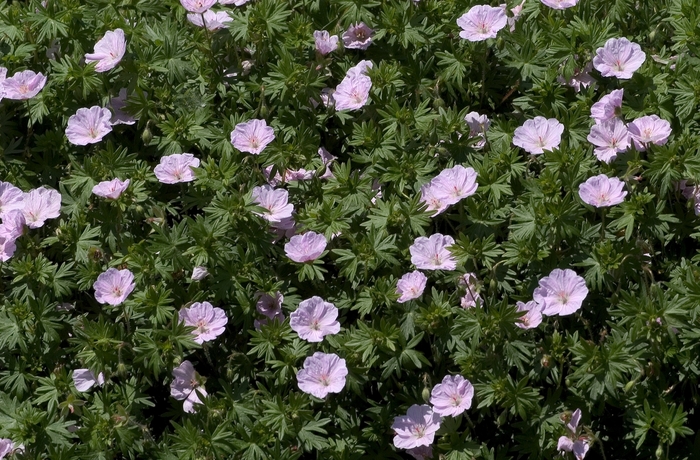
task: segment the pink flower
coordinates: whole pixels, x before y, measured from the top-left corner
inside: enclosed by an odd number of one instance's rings
[[[274,130],[268,126],[265,120],[255,119],[247,122],[237,124],[231,134],[231,142],[235,148],[242,152],[245,152],[257,155],[261,153],[266,147],[270,143],[275,139]]]
[[[518,327],[524,329],[529,329],[536,328],[542,321],[541,306],[534,301],[530,301],[526,303],[518,301],[516,304],[518,312],[527,312],[526,314],[518,319],[515,324]]]
[[[602,123],[602,122],[613,119],[620,116],[624,90],[619,88],[618,90],[614,90],[609,94],[604,96],[597,102],[592,105],[591,110],[591,118],[594,118],[596,124]]]
[[[95,44],[94,53],[85,54],[85,63],[98,62],[94,70],[99,73],[108,71],[116,67],[123,57],[126,50],[126,41],[124,31],[118,28],[113,31],[107,31],[103,37]]]
[[[317,30],[313,34],[315,42],[316,51],[322,55],[326,55],[338,48],[338,43],[339,39],[337,35],[330,36],[329,32],[325,31],[326,30],[321,31]]]
[[[574,73],[572,77],[568,81],[563,78],[563,76],[558,76],[557,80],[560,84],[568,86],[573,88],[576,93],[580,92],[582,87],[586,88],[591,85],[594,85],[596,81],[589,73],[593,68],[592,62],[590,62],[582,69],[576,68]]]
[[[327,242],[325,237],[310,230],[309,232],[291,237],[289,242],[285,246],[285,254],[293,261],[299,263],[304,263],[312,261],[318,258],[326,248]]]
[[[469,11],[457,19],[457,25],[463,29],[459,34],[461,38],[474,42],[496,37],[498,31],[505,27],[507,23],[507,17],[503,9],[499,7],[493,7],[486,5],[478,5],[472,7]]]
[[[279,223],[271,223],[271,228],[273,232],[277,234],[277,240],[284,237],[292,238],[296,233],[297,228],[295,220],[292,215],[292,217],[282,219]]]
[[[367,103],[372,85],[371,80],[367,75],[355,73],[351,74],[349,73],[336,88],[332,95],[335,105],[335,109],[339,111],[344,110],[357,110],[365,106]]]
[[[193,270],[191,277],[191,279],[195,281],[199,281],[203,279],[210,274],[205,266],[196,266]]]
[[[128,125],[133,125],[136,120],[135,118],[123,110],[126,106],[127,91],[126,88],[122,88],[119,93],[119,95],[110,99],[110,105],[112,108],[112,116],[110,120],[111,125],[123,124]]]
[[[329,393],[340,393],[345,385],[348,372],[346,365],[346,361],[335,354],[328,354],[320,352],[316,352],[311,356],[306,358],[302,368],[297,373],[297,379],[300,390],[306,393],[322,399],[326,397]]]
[[[94,186],[92,190],[92,193],[98,196],[115,200],[126,190],[130,183],[129,179],[122,181],[117,178],[110,181],[103,181]]]
[[[533,297],[535,302],[542,308],[541,313],[549,316],[558,314],[563,316],[571,314],[579,310],[588,292],[584,279],[571,269],[554,269],[550,274],[539,281],[539,287],[534,290]]]
[[[578,2],[578,0],[540,0],[543,4],[554,9],[563,10],[575,6]]]
[[[79,108],[76,113],[69,118],[65,134],[71,144],[78,145],[82,145],[93,144],[101,141],[106,135],[112,131],[111,119],[112,115],[108,109],[97,106],[87,108]]]
[[[209,10],[202,14],[194,13],[188,14],[187,17],[188,21],[199,27],[205,27],[209,30],[212,31],[227,27],[227,23],[232,22],[233,18],[226,12],[216,12]]]
[[[607,41],[604,46],[596,50],[596,55],[593,60],[594,67],[605,77],[615,76],[620,79],[630,79],[635,71],[640,68],[645,60],[646,55],[641,50],[640,45],[634,43],[623,37],[624,38],[612,38]]]
[[[426,203],[427,205],[426,211],[435,211],[435,213],[431,216],[434,217],[446,210],[449,205],[444,199],[444,194],[439,194],[436,186],[433,186],[432,180],[429,184],[424,184],[421,188],[421,202]]]
[[[25,218],[22,209],[14,209],[4,214],[4,216],[0,225],[0,236],[9,240],[14,241],[22,235],[26,224]]]
[[[12,454],[14,444],[12,440],[8,438],[0,438],[0,460],[4,459],[7,456]]]
[[[649,143],[656,145],[662,145],[666,144],[672,131],[669,122],[660,118],[656,114],[635,119],[629,126],[629,134],[633,141],[636,149],[639,151],[644,151]]]
[[[4,262],[10,259],[14,255],[16,248],[15,240],[9,238],[3,235],[0,235],[0,261]]]
[[[437,385],[433,388],[431,393],[430,402],[433,406],[433,411],[442,416],[456,416],[462,413],[471,407],[472,399],[474,395],[474,388],[470,382],[460,375],[451,376],[449,375],[444,377],[442,383]]]
[[[203,13],[210,9],[213,5],[217,3],[217,0],[180,0],[181,5],[188,11],[192,13]]]
[[[432,444],[434,440],[434,436],[440,427],[441,421],[441,416],[433,411],[429,405],[414,405],[408,409],[407,414],[403,416],[395,417],[392,426],[396,434],[393,441],[395,447],[405,449],[409,449],[421,446],[428,446]]]
[[[221,308],[213,307],[210,303],[206,302],[195,302],[188,308],[182,308],[179,312],[179,319],[187,326],[192,326],[196,328],[192,333],[195,337],[194,341],[199,344],[216,339],[220,335],[225,331],[225,327],[228,322],[228,319],[225,313]]]
[[[470,129],[469,138],[479,137],[482,138],[473,147],[477,149],[484,147],[486,141],[485,134],[489,128],[491,123],[487,116],[488,115],[481,115],[476,112],[470,112],[464,118]]]
[[[399,299],[396,301],[399,303],[404,303],[410,300],[418,298],[421,296],[426,286],[427,278],[424,274],[416,270],[410,273],[404,274],[397,283],[396,293],[400,295]]]
[[[433,458],[432,446],[420,446],[405,451],[412,456],[417,460],[428,460]]]
[[[101,371],[96,378],[94,373],[88,369],[77,369],[73,371],[72,378],[75,386],[77,390],[81,392],[85,392],[95,385],[101,386],[105,383],[104,375]]]
[[[360,22],[360,23],[350,26],[346,32],[344,33],[342,37],[345,48],[366,50],[372,44],[372,37],[374,30],[368,27],[364,22]]]
[[[588,141],[595,145],[594,153],[598,159],[606,163],[610,163],[616,158],[618,153],[623,152],[630,146],[630,138],[628,130],[622,121],[617,118],[614,118],[595,125],[591,127],[591,131],[587,137]]]
[[[171,396],[177,400],[184,400],[183,406],[183,410],[188,413],[195,413],[194,404],[203,404],[198,396],[206,397],[207,393],[203,385],[199,384],[197,373],[190,362],[185,360],[176,368],[172,372],[174,379],[170,386],[171,392]]]
[[[29,192],[23,195],[23,213],[28,227],[33,229],[42,227],[47,219],[52,219],[58,217],[60,213],[61,196],[58,191],[44,187],[40,187]]]
[[[47,78],[41,73],[36,73],[30,70],[20,72],[16,72],[13,76],[2,81],[2,89],[4,93],[3,97],[8,99],[19,100],[24,100],[32,98],[38,94],[45,85]]]
[[[195,176],[192,168],[200,167],[200,159],[195,158],[193,154],[187,153],[183,154],[174,154],[167,156],[161,157],[159,165],[154,168],[154,172],[157,178],[161,183],[170,184],[185,182],[190,182],[195,180]]]
[[[21,189],[8,182],[0,181],[0,219],[4,219],[6,214],[10,211],[23,209],[24,205],[23,201],[24,195]]]
[[[532,154],[542,154],[546,150],[550,151],[559,147],[564,129],[563,125],[555,119],[547,119],[541,116],[538,116],[533,119],[525,121],[524,125],[515,129],[513,140],[513,144],[522,148]]]
[[[584,202],[595,207],[607,207],[619,204],[623,202],[627,192],[623,191],[624,183],[616,177],[610,178],[606,174],[601,174],[590,178],[579,186],[579,195]]]
[[[521,17],[523,8],[524,6],[525,0],[522,0],[522,2],[511,9],[513,16],[512,18],[508,18],[507,21],[509,26],[510,32],[515,32],[515,24],[519,19]],[[506,7],[508,5],[500,5]]]
[[[325,173],[318,177],[321,179],[329,179],[334,177],[334,175],[330,168],[330,163],[338,158],[334,156],[323,147],[318,148],[318,155],[320,156],[324,166],[325,166]]]
[[[578,425],[580,421],[581,415],[580,409],[576,409],[572,415],[569,423],[565,424],[570,433],[569,436],[561,436],[558,441],[557,450],[564,452],[573,452],[576,460],[583,460],[589,448],[586,438],[579,438]]]
[[[324,301],[321,297],[315,296],[301,302],[296,310],[290,314],[290,325],[293,330],[298,333],[299,337],[309,342],[321,342],[324,336],[337,334],[340,329],[340,325],[337,320],[338,310],[332,303]]]
[[[464,286],[466,291],[464,296],[460,300],[461,307],[466,309],[476,307],[477,303],[483,304],[483,301],[479,293],[479,286],[478,279],[475,273],[467,273],[459,278],[459,285]]]
[[[415,239],[414,244],[410,246],[411,261],[418,269],[429,270],[455,270],[457,261],[447,248],[455,243],[454,239],[450,236],[446,236],[438,233],[430,236],[430,238],[424,237],[419,237]]]
[[[267,184],[260,187],[254,187],[252,191],[253,202],[267,211],[263,213],[255,213],[272,223],[279,223],[284,219],[291,218],[294,208],[293,204],[288,203],[288,192],[283,189],[275,189]]]
[[[95,290],[95,297],[98,302],[102,304],[107,304],[115,306],[119,305],[124,302],[129,295],[135,288],[134,277],[133,273],[129,269],[118,270],[115,268],[111,268],[99,275],[93,286]]]
[[[476,181],[477,174],[473,168],[469,167],[466,168],[460,165],[455,165],[454,167],[443,170],[440,174],[431,181],[431,185],[434,195],[438,197],[442,202],[448,205],[452,205],[472,195],[476,192],[478,185]]]

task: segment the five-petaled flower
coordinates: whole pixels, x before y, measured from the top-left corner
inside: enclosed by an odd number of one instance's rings
[[[450,236],[448,236],[437,233],[427,237],[419,237],[414,240],[414,244],[410,246],[411,261],[418,269],[427,270],[455,270],[457,261],[447,247],[455,243],[454,239]]]
[[[107,304],[115,306],[123,303],[135,287],[134,276],[130,270],[126,269],[119,270],[115,268],[109,268],[108,270],[100,274],[93,286],[95,290],[95,297],[98,302],[103,304]]]
[[[195,13],[191,13],[186,16],[189,22],[199,27],[206,27],[206,29],[212,31],[227,27],[228,23],[233,21],[233,19],[228,13],[223,11],[219,12],[209,10],[201,14]]]
[[[579,195],[584,202],[595,207],[607,207],[616,205],[623,202],[627,192],[623,190],[625,183],[616,177],[611,178],[604,174],[591,177],[579,186]]]
[[[326,239],[324,235],[318,234],[312,231],[300,235],[296,235],[291,237],[289,242],[285,244],[284,250],[287,256],[294,262],[301,263],[311,262],[321,256],[327,245]]]
[[[117,178],[107,181],[103,181],[94,186],[92,190],[92,193],[98,196],[115,200],[127,189],[130,183],[129,179],[122,181]]]
[[[113,31],[107,31],[103,37],[95,45],[94,52],[85,54],[85,63],[97,62],[95,69],[96,72],[100,73],[108,71],[116,67],[123,57],[126,50],[126,41],[124,31],[118,28]]]
[[[268,126],[265,120],[259,119],[255,119],[250,121],[237,124],[231,134],[231,142],[235,148],[242,152],[250,153],[256,155],[260,154],[266,147],[270,143],[275,139],[274,129]]]
[[[460,414],[471,407],[471,403],[474,395],[474,389],[470,381],[459,375],[452,376],[448,375],[443,378],[442,383],[436,385],[432,390],[430,399],[434,412],[442,416],[456,416]]]
[[[89,108],[79,108],[76,113],[69,118],[65,134],[71,144],[78,145],[82,145],[93,144],[101,141],[106,135],[112,131],[111,119],[112,115],[108,109],[97,106],[93,106]]]
[[[434,412],[431,406],[427,405],[417,405],[413,404],[408,410],[406,415],[395,417],[392,428],[395,432],[393,442],[396,448],[409,449],[421,446],[428,446],[432,444],[434,440],[434,436],[440,427],[441,421],[441,417],[438,413]]]
[[[184,400],[183,406],[183,410],[188,413],[195,413],[194,404],[203,404],[199,396],[206,397],[207,393],[203,385],[199,383],[197,374],[191,362],[185,360],[176,368],[172,372],[174,379],[170,386],[171,390],[171,396],[177,400]]]
[[[525,121],[523,125],[517,128],[514,133],[513,144],[522,148],[532,154],[542,154],[545,150],[550,151],[559,147],[564,129],[564,125],[555,119],[548,119],[542,116],[538,116],[533,119]]]
[[[569,315],[579,310],[588,292],[584,279],[571,269],[554,269],[550,274],[539,281],[539,287],[534,290],[533,297],[534,301],[542,308],[541,313],[548,316],[555,315]]]
[[[368,27],[364,22],[360,22],[349,27],[342,37],[345,48],[366,50],[372,44],[372,37],[374,30]]]
[[[162,157],[159,164],[154,168],[154,172],[158,180],[162,183],[169,184],[173,184],[185,182],[190,182],[195,180],[195,176],[192,168],[197,168],[200,164],[200,160],[188,152],[183,154],[174,154]]]
[[[204,13],[217,3],[217,0],[180,0],[181,5],[190,13]]]
[[[629,133],[635,147],[639,151],[645,151],[648,144],[665,145],[672,131],[670,124],[667,120],[662,119],[656,115],[651,115],[638,118],[631,122],[628,127]]]
[[[570,422],[566,423],[566,427],[569,431],[569,436],[561,436],[558,441],[557,449],[562,452],[572,452],[574,455],[576,460],[583,460],[589,448],[587,440],[585,437],[580,437],[578,427],[581,417],[581,413],[580,409],[576,409],[571,416]]]
[[[44,187],[36,188],[23,195],[23,212],[27,226],[32,229],[38,228],[43,226],[46,220],[58,217],[60,213],[61,196],[58,191]]]
[[[399,299],[396,301],[399,303],[404,303],[410,300],[415,299],[421,296],[426,286],[427,278],[424,274],[417,270],[403,275],[397,282],[396,293],[400,295]]]
[[[630,79],[635,71],[639,69],[644,62],[646,56],[639,44],[631,42],[626,38],[610,38],[603,47],[597,49],[593,62],[594,67],[605,77],[609,77],[614,76],[620,79]]]
[[[533,301],[525,303],[518,301],[516,307],[518,312],[526,312],[526,314],[522,316],[516,321],[515,325],[520,328],[525,329],[529,329],[536,328],[542,321],[542,315],[541,310],[542,306]]]
[[[346,365],[346,361],[335,354],[328,354],[320,352],[316,352],[311,356],[307,357],[304,362],[303,367],[297,373],[297,380],[299,388],[305,393],[310,394],[318,398],[324,399],[329,393],[339,393],[345,385],[348,372]]]
[[[503,8],[499,7],[492,7],[488,5],[478,5],[472,7],[469,11],[457,19],[457,24],[463,30],[459,32],[460,37],[474,42],[496,37],[498,32],[506,26],[508,19]]]
[[[612,162],[617,156],[617,154],[626,151],[630,144],[630,138],[628,129],[620,119],[613,118],[592,126],[589,134],[587,137],[588,141],[595,145],[594,154],[601,161],[608,163]]]
[[[316,30],[313,34],[315,42],[315,46],[316,50],[319,54],[324,55],[328,54],[338,48],[339,37],[336,35],[331,36],[328,31],[322,30]]]
[[[554,9],[561,10],[573,7],[578,3],[578,0],[541,0],[542,3],[547,6]]]
[[[293,330],[298,333],[299,337],[309,342],[321,342],[326,335],[332,335],[337,334],[340,330],[340,323],[337,321],[338,311],[334,304],[325,301],[320,297],[314,296],[309,299],[302,301],[296,310],[290,314],[290,325]]]
[[[266,212],[260,213],[256,213],[271,223],[278,223],[291,217],[294,210],[294,205],[288,202],[289,197],[287,190],[281,189],[276,189],[268,185],[262,185],[264,186],[254,187],[252,191],[252,198],[254,203],[266,210]]]
[[[41,73],[36,73],[30,70],[15,73],[12,77],[7,78],[2,81],[2,97],[15,100],[24,100],[32,98],[38,94],[42,90],[48,78]]]
[[[206,302],[196,302],[187,308],[182,308],[179,312],[179,320],[188,326],[196,327],[192,333],[195,337],[194,341],[200,345],[204,342],[213,340],[224,332],[228,319],[225,313],[221,308],[213,307],[210,303]]]
[[[604,96],[597,102],[591,106],[591,118],[593,118],[597,124],[613,119],[620,116],[623,97],[624,93],[624,89],[617,89]]]

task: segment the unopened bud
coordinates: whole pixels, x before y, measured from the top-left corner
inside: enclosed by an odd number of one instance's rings
[[[422,391],[422,396],[423,400],[427,403],[429,402],[431,393],[429,388],[425,387],[424,387]]]
[[[141,139],[145,145],[149,145],[153,137],[152,133],[149,127],[147,126],[146,126],[143,131],[141,137]]]

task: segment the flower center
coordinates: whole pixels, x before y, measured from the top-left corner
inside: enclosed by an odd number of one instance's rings
[[[324,386],[326,386],[326,387],[330,385],[330,378],[328,374],[321,374],[319,377],[319,383]]]
[[[310,327],[311,329],[317,331],[321,330],[320,329],[320,324],[318,319],[315,319],[311,322]]]
[[[558,299],[561,304],[566,304],[568,301],[568,293],[564,291],[560,291],[557,295]]]
[[[28,85],[24,84],[23,84],[19,86],[19,92],[23,94],[25,94],[29,92],[29,90]]]
[[[426,426],[420,424],[416,424],[412,429],[412,430],[414,434],[417,438],[421,438],[425,436]]]
[[[259,146],[259,141],[257,137],[253,136],[252,138],[251,136],[250,142],[252,147],[257,149]]]
[[[454,394],[456,395],[452,395],[451,399],[452,401],[452,405],[456,407],[457,407],[461,404],[462,400],[462,398],[458,395]]]
[[[120,287],[114,287],[112,292],[115,296],[120,297],[122,295],[122,291]]]

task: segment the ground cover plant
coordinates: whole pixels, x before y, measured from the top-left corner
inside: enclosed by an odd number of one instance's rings
[[[530,0],[485,4],[459,0],[165,0],[31,0],[0,3],[0,458],[101,459],[544,459],[699,458],[698,381],[700,377],[700,126],[700,4],[694,0]]]

